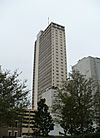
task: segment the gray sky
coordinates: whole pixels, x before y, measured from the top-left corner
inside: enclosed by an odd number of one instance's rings
[[[23,72],[21,77],[23,78],[21,79],[28,79],[28,88],[31,88],[32,76],[32,66],[33,58],[32,60],[33,54],[33,45],[36,38],[37,33],[42,29],[44,30],[47,27],[48,23],[48,17],[50,18],[50,22],[52,21],[60,24],[65,26],[66,28],[66,34],[68,65],[68,70],[73,65],[77,63],[78,60],[86,56],[91,56],[100,57],[100,0],[0,0],[0,65],[1,63],[3,69],[8,69],[12,71],[16,69]]]

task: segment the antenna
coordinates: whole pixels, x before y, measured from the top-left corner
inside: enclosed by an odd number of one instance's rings
[[[49,16],[48,18],[48,26],[49,24]]]

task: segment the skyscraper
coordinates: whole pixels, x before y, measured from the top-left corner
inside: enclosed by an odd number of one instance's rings
[[[32,102],[32,106],[35,107],[37,106],[37,99],[38,101],[41,97],[42,99],[42,94],[48,89],[49,89],[53,87],[60,87],[62,80],[64,80],[65,82],[67,75],[67,68],[66,53],[66,49],[65,32],[65,27],[57,24],[55,23],[50,23],[50,24],[44,31],[40,31],[38,35],[37,36],[37,40],[35,41],[34,52],[34,58],[33,75],[33,89]]]

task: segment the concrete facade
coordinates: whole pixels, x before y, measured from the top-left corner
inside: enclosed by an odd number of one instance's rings
[[[8,126],[10,127],[4,126],[6,127],[0,127],[0,138],[5,137],[3,136],[7,137],[11,137],[9,136],[14,137],[20,137],[21,135],[21,128],[18,126],[12,127]]]
[[[42,94],[42,98],[45,98],[46,100],[46,104],[48,105],[50,113],[52,110],[52,106],[55,99],[55,95],[57,90],[55,89],[50,88],[52,89],[48,89]],[[54,128],[54,130],[50,131],[49,135],[54,135],[58,136],[59,134],[59,132],[64,133],[63,128],[61,128],[59,124],[55,123]],[[51,113],[52,118],[54,118],[53,113]]]
[[[64,79],[65,82],[67,75],[67,69],[66,52],[66,47],[65,34],[65,30],[64,26],[59,25],[54,23],[52,23],[43,31],[41,31],[37,37],[37,39],[35,42],[34,59],[33,76],[33,85],[32,102],[32,106],[35,110],[37,107],[37,101],[41,99],[42,98],[42,94],[48,89],[49,89],[53,86],[56,87],[60,87],[61,83]]]
[[[33,135],[33,119],[34,111],[31,109],[26,109],[23,114],[22,123],[21,131],[21,135],[25,135],[28,136]]]
[[[77,70],[82,74],[86,76],[87,80],[89,78],[91,78],[100,85],[100,58],[94,57],[88,56],[90,57],[86,57],[78,61],[78,63],[72,67],[72,69]]]
[[[13,127],[11,126],[0,127],[0,138],[2,138],[4,136],[8,136],[9,138],[9,136],[13,137],[11,136],[15,137],[19,137],[24,135],[28,136],[32,136],[33,134],[33,119],[34,111],[31,109],[27,109],[23,112],[19,114],[22,116],[22,120],[20,121],[21,120],[16,121],[15,125]]]

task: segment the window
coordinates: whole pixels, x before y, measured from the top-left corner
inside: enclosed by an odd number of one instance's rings
[[[12,136],[12,131],[8,131],[8,135],[9,137]]]
[[[18,133],[16,130],[14,133],[15,138],[16,136],[17,138]]]

